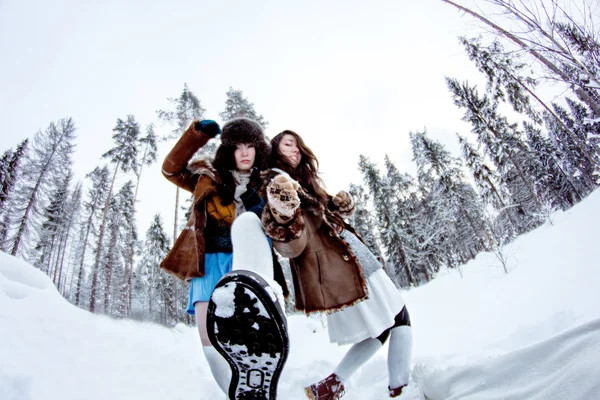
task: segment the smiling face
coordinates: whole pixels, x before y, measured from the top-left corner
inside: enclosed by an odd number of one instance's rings
[[[236,145],[236,149],[234,152],[234,156],[237,170],[240,172],[248,172],[253,167],[255,159],[256,153],[255,148],[253,144],[248,144],[244,143]]]
[[[293,135],[289,134],[285,134],[279,143],[278,147],[278,151],[281,155],[285,157],[287,162],[292,168],[296,168],[299,164],[301,160],[302,156],[296,139]]]

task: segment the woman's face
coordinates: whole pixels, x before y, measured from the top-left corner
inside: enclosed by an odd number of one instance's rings
[[[240,172],[248,172],[253,166],[255,159],[256,152],[255,148],[253,144],[244,144],[238,144],[234,152],[234,156],[237,170]]]
[[[290,134],[285,134],[279,143],[278,148],[278,153],[285,157],[288,163],[291,167],[296,168],[299,164],[301,160],[302,156],[300,152],[296,138]]]

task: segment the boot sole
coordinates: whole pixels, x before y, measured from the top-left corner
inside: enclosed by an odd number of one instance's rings
[[[207,330],[210,341],[218,352],[223,356],[230,366],[232,373],[232,378],[229,388],[229,398],[237,400],[276,400],[278,381],[289,352],[289,340],[285,316],[272,290],[260,276],[250,271],[236,270],[223,276],[217,285],[209,302],[207,317]]]

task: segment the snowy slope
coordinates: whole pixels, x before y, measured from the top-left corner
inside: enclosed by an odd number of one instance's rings
[[[423,394],[432,399],[520,399],[600,399],[600,291],[597,287],[600,280],[598,229],[600,225],[600,192],[596,192],[574,209],[553,215],[553,225],[548,224],[520,238],[507,248],[509,274],[505,274],[498,260],[491,254],[482,254],[462,268],[463,277],[456,271],[443,271],[433,282],[403,294],[410,311],[414,330],[413,379],[401,400],[420,399]],[[0,252],[0,399],[5,400],[206,399],[223,399],[204,361],[196,329],[181,325],[170,330],[153,324],[114,320],[78,309],[62,299],[45,275],[21,260]],[[326,330],[319,319],[294,316],[289,319],[292,350],[280,382],[280,400],[304,399],[303,387],[329,374],[348,348],[329,344]],[[347,387],[345,399],[387,399],[386,347],[352,378]]]

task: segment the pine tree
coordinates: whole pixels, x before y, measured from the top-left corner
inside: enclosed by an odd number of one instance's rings
[[[193,120],[202,120],[206,111],[202,106],[200,101],[192,91],[191,92],[185,82],[182,94],[177,98],[170,98],[167,100],[175,106],[175,111],[163,110],[156,111],[160,120],[172,125],[175,124],[175,127],[170,135],[163,138],[165,140],[177,138],[186,130]],[[178,219],[180,203],[180,187],[175,187],[175,200],[173,226],[173,242],[178,237],[179,231]],[[212,140],[200,149],[197,154],[210,155],[214,155],[218,146],[217,144],[220,139]],[[172,291],[176,292],[177,279],[173,278],[171,284],[173,286]],[[173,304],[172,309],[178,310],[177,306]]]
[[[115,146],[107,152],[103,154],[102,158],[108,158],[115,166],[105,202],[102,219],[100,225],[94,265],[92,271],[92,284],[90,300],[90,311],[94,313],[96,302],[96,294],[98,283],[98,276],[102,257],[104,256],[103,249],[103,244],[110,202],[112,197],[112,193],[117,173],[120,170],[125,173],[137,169],[136,161],[138,154],[138,147],[139,125],[132,115],[128,115],[126,122],[118,118],[114,131],[113,138],[115,142]]]
[[[141,286],[143,292],[140,296],[143,300],[147,314],[149,314],[148,319],[158,322],[166,320],[165,316],[159,316],[163,311],[164,298],[160,296],[161,292],[161,285],[165,283],[164,274],[160,268],[160,263],[166,256],[169,250],[169,239],[165,233],[160,215],[156,214],[150,226],[147,231],[142,251],[142,257],[137,268],[140,272]]]
[[[39,239],[35,249],[37,256],[34,265],[47,274],[52,277],[52,267],[57,256],[58,242],[61,234],[66,228],[67,219],[66,218],[66,207],[69,194],[69,188],[72,177],[70,171],[49,195],[50,203],[46,208],[43,216],[44,220],[39,233]]]
[[[14,186],[20,173],[20,164],[26,153],[28,148],[29,139],[25,139],[20,143],[15,151],[9,150],[5,152],[0,160],[0,251],[7,251],[8,244],[6,243],[11,221],[12,209],[10,201]]]
[[[120,190],[118,196],[119,222],[121,234],[116,243],[115,253],[118,251],[122,256],[123,260],[122,265],[122,274],[120,282],[115,287],[115,298],[120,295],[116,314],[120,317],[127,317],[129,313],[131,301],[131,295],[130,286],[132,281],[133,269],[133,258],[138,247],[138,233],[136,228],[135,213],[135,194],[132,181],[128,181]]]
[[[470,87],[467,83],[461,84],[455,79],[446,78],[448,87],[453,95],[454,103],[465,111],[463,119],[473,126],[472,132],[477,135],[478,142],[484,146],[486,152],[494,163],[503,181],[510,189],[512,201],[523,209],[523,215],[527,220],[524,225],[530,224],[532,215],[538,210],[542,208],[542,203],[537,194],[532,180],[527,174],[528,164],[531,160],[532,155],[528,151],[526,144],[521,140],[516,124],[510,124],[505,117],[498,114],[496,102],[484,95],[480,97],[474,87]]]
[[[135,192],[134,191],[131,213],[129,220],[133,222],[128,225],[126,242],[128,245],[126,257],[126,270],[127,282],[122,286],[121,301],[125,308],[120,311],[123,316],[128,316],[131,309],[132,293],[131,289],[132,285],[134,257],[135,251],[135,246],[137,238],[137,232],[135,232],[135,205],[142,173],[144,165],[151,165],[156,161],[157,155],[157,138],[154,131],[154,127],[151,123],[147,128],[145,137],[140,138],[140,147],[142,148],[141,157],[136,161],[137,167],[135,170],[136,177]]]
[[[379,259],[382,264],[386,264],[383,255],[376,238],[375,225],[369,207],[370,196],[366,192],[362,185],[350,184],[349,193],[352,197],[355,204],[355,209],[351,219],[351,224],[362,237],[370,251]]]
[[[67,253],[67,249],[73,248],[77,246],[71,246],[71,242],[75,239],[71,239],[71,232],[75,227],[80,216],[82,197],[82,184],[79,182],[73,190],[65,208],[66,226],[60,238],[55,266],[54,267],[55,272],[58,271],[58,276],[55,275],[55,282],[57,282],[57,288],[64,296],[65,293],[68,265],[65,268],[65,256]],[[71,278],[73,278],[73,274],[71,271]]]
[[[417,284],[407,252],[406,246],[407,238],[407,232],[403,229],[402,225],[397,223],[397,218],[394,217],[394,211],[398,210],[400,206],[392,198],[400,199],[400,194],[392,195],[393,190],[399,186],[389,185],[391,184],[382,178],[376,166],[366,157],[360,154],[359,167],[363,175],[363,178],[373,197],[373,203],[379,224],[380,234],[387,255],[386,271],[395,282],[403,287],[413,284]]]
[[[559,159],[562,155],[559,150],[552,145],[550,140],[543,137],[540,130],[529,124],[525,124],[525,129],[528,139],[529,146],[535,153],[541,171],[538,175],[538,182],[539,186],[554,209],[558,208],[565,210],[582,200],[584,195],[580,191],[575,184],[573,177],[562,167],[562,163]]]
[[[29,246],[34,240],[30,234],[39,229],[39,221],[43,205],[47,200],[49,186],[55,182],[56,177],[63,175],[71,168],[71,156],[74,150],[74,142],[76,134],[74,123],[71,118],[60,119],[57,124],[51,123],[44,133],[40,132],[35,136],[31,150],[23,163],[23,173],[15,200],[15,209],[17,216],[15,232],[11,240],[12,246],[11,251],[12,255],[26,254]]]
[[[513,238],[516,234],[519,225],[517,216],[515,214],[515,208],[507,206],[506,199],[509,198],[506,187],[502,184],[500,176],[486,164],[484,159],[474,147],[463,137],[458,135],[459,142],[466,165],[472,172],[475,184],[482,199],[484,205],[491,205],[498,213],[498,226],[504,232],[506,237]]]
[[[597,68],[590,69],[589,65],[597,66],[598,41],[594,39],[597,35],[594,24],[594,19],[589,13],[596,8],[591,2],[583,7],[572,8],[569,4],[561,5],[559,1],[553,1],[549,4],[533,2],[515,2],[511,0],[484,0],[484,3],[492,6],[486,16],[449,0],[442,0],[483,23],[500,37],[515,45],[545,69],[545,78],[563,82],[593,111],[596,116],[600,116],[600,77],[597,73]],[[577,9],[581,15],[577,18],[570,12]],[[578,31],[577,37],[570,34]],[[504,19],[497,22],[497,18]]]
[[[223,121],[227,121],[234,118],[244,117],[252,119],[256,121],[265,129],[268,127],[268,123],[262,115],[260,115],[255,111],[254,104],[250,102],[247,98],[243,96],[243,92],[240,90],[234,90],[231,86],[226,94],[227,98],[225,104],[225,110],[219,114]]]
[[[79,235],[80,240],[77,273],[77,280],[75,286],[75,303],[78,307],[81,303],[81,295],[85,272],[86,251],[89,243],[90,234],[97,235],[97,230],[96,223],[98,219],[98,214],[102,212],[102,208],[105,203],[110,183],[110,172],[106,166],[101,168],[97,167],[85,177],[92,179],[92,186],[88,191],[89,201],[84,202],[84,218],[81,224],[81,231]]]
[[[167,100],[174,106],[174,110],[158,110],[157,112],[158,118],[164,122],[175,126],[169,135],[164,136],[162,140],[176,139],[186,130],[191,122],[196,119],[200,120],[204,118],[204,113],[206,112],[197,96],[189,89],[187,83],[184,83],[184,89],[178,98],[168,98]]]

